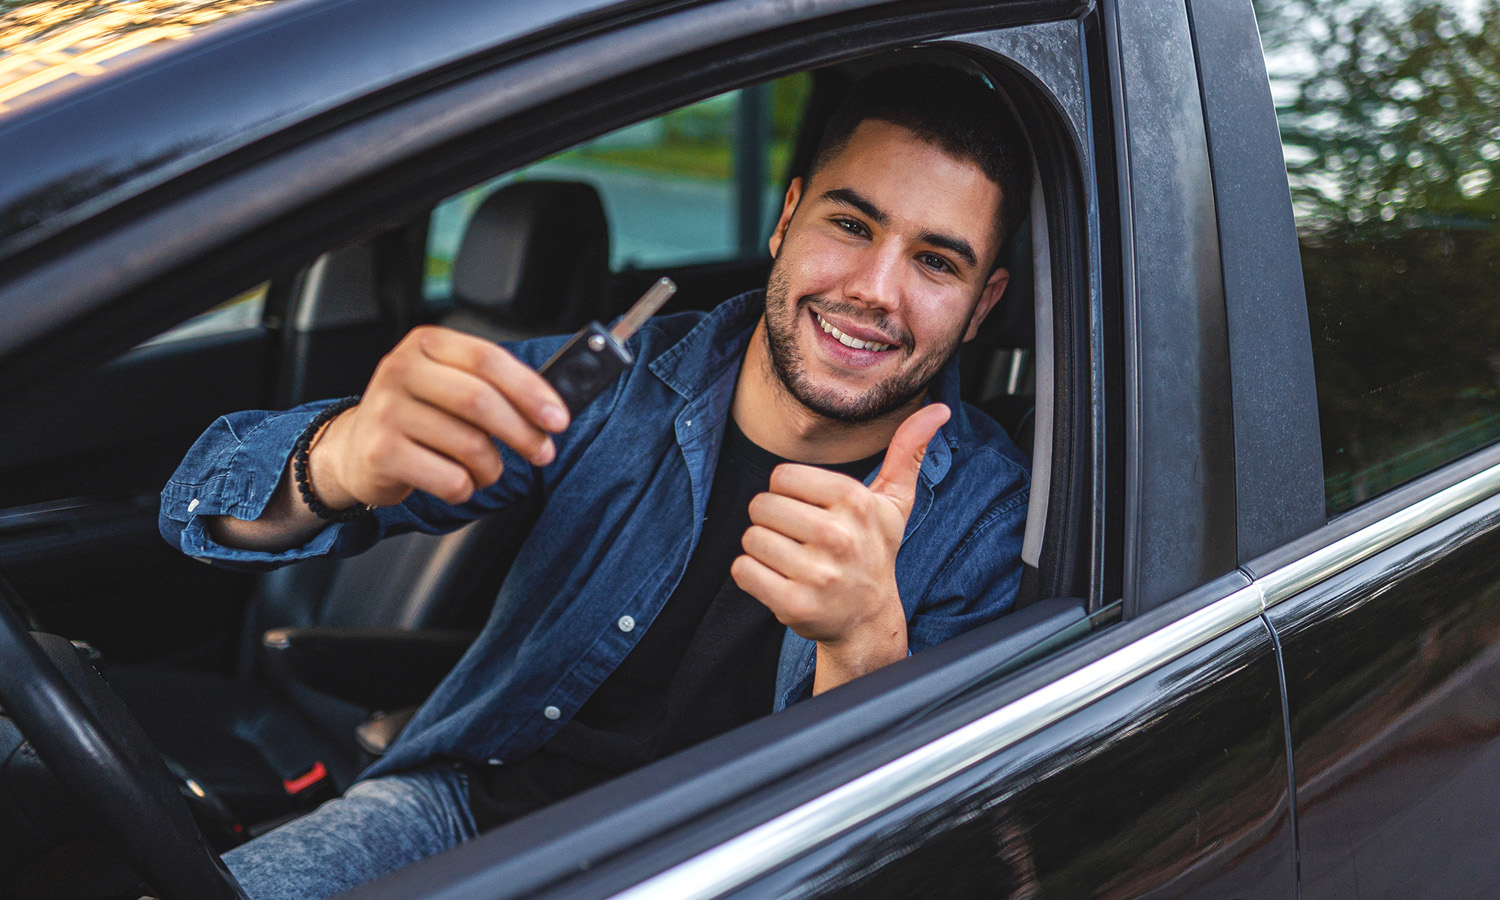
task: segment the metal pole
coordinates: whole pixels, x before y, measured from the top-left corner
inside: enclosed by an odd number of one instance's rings
[[[741,89],[737,105],[734,162],[737,199],[735,217],[735,231],[738,250],[742,257],[755,256],[762,252],[763,230],[765,226],[765,192],[767,176],[767,131],[769,116],[769,85],[756,85]]]

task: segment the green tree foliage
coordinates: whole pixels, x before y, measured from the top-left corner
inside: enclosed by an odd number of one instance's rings
[[[1366,0],[1260,0],[1256,3],[1282,135],[1302,250],[1317,373],[1330,511],[1337,511],[1500,437],[1500,306],[1495,302],[1500,250],[1500,0],[1409,0],[1395,3]]]

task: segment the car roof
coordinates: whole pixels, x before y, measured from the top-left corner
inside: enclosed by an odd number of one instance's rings
[[[6,177],[0,181],[0,262],[92,215],[275,133],[303,134],[326,126],[325,116],[340,121],[380,107],[407,89],[432,86],[497,61],[491,51],[511,51],[611,15],[648,12],[659,0],[445,0],[416,8],[406,0],[153,0],[126,4],[80,0],[33,0],[18,5],[0,2],[0,159],[6,159]]]
[[[271,0],[137,0],[131,3],[109,3],[96,0],[0,0],[0,114],[43,101],[52,94],[67,92],[78,84],[158,51],[166,45],[250,9],[267,5]]]

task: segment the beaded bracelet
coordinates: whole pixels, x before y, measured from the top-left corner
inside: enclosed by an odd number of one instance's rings
[[[308,457],[312,442],[322,427],[338,415],[360,403],[360,396],[352,396],[337,401],[320,411],[311,421],[296,442],[293,457],[293,473],[298,492],[311,511],[321,519],[335,523],[350,522],[367,515],[374,510],[374,506],[358,503],[347,508],[336,510],[330,508],[317,497],[308,474]]]

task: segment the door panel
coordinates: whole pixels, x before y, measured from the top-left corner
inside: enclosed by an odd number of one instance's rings
[[[1492,790],[1500,776],[1500,530],[1500,499],[1492,498],[1273,608],[1268,614],[1284,648],[1298,806],[1304,900],[1407,898],[1468,898],[1493,895],[1500,886],[1500,865],[1494,853],[1494,836],[1500,832],[1500,812]]]
[[[265,404],[276,335],[257,325],[211,335],[169,340],[137,348],[109,363],[0,405],[0,432],[12,438],[0,444],[0,567],[49,630],[93,643],[113,659],[141,659],[190,650],[218,659],[228,652],[251,580],[217,571],[190,561],[160,539],[156,525],[157,494],[196,435],[222,412]]]
[[[1296,892],[1281,695],[1274,650],[1265,624],[1255,620],[1204,646],[1013,747],[984,764],[803,859],[735,896],[819,898],[994,898],[1074,897],[1289,898]]]
[[[103,366],[65,378],[39,391],[0,403],[0,433],[9,437],[0,444],[0,509],[81,497],[105,495],[120,496],[143,490],[158,492],[195,436],[218,415],[229,410],[256,406],[269,391],[269,357],[274,351],[274,335],[258,326],[209,337],[187,339],[138,348]]]

